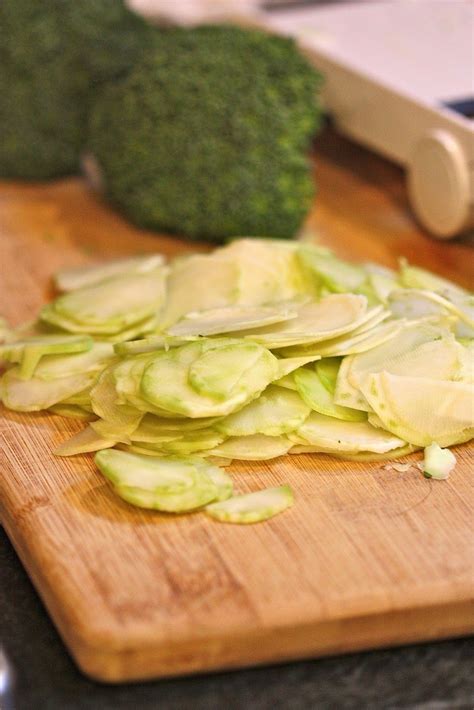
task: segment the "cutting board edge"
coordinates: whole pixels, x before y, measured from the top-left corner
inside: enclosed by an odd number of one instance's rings
[[[11,541],[63,641],[82,672],[92,679],[111,684],[235,669],[271,663],[279,663],[392,646],[443,639],[474,634],[474,597],[430,606],[420,610],[419,606],[337,619],[320,620],[294,626],[256,629],[252,632],[245,630],[232,636],[209,635],[206,639],[199,638],[171,643],[158,642],[156,646],[125,647],[107,646],[106,639],[99,640],[91,626],[89,638],[86,625],[79,634],[73,630],[67,611],[58,600],[37,565],[18,529],[9,524],[8,515],[3,515],[2,522]]]
[[[472,603],[468,601],[447,607],[435,607],[433,616],[425,612],[418,628],[418,620],[415,628],[409,628],[412,610],[404,610],[393,614],[377,615],[344,620],[344,635],[338,621],[324,622],[299,628],[278,629],[254,635],[246,633],[241,638],[227,639],[221,644],[220,639],[208,639],[203,653],[203,642],[187,644],[186,648],[167,646],[164,655],[162,647],[110,652],[70,644],[69,649],[82,672],[93,680],[113,684],[194,675],[210,672],[221,672],[272,664],[280,664],[364,651],[474,635],[474,624],[472,620]],[[423,626],[437,616],[453,612],[461,617],[452,624],[428,634]],[[283,644],[289,643],[291,647],[275,651],[275,636]],[[357,626],[360,635],[348,642],[345,633],[350,633]],[[386,629],[382,637],[378,629],[381,622]],[[379,636],[375,639],[371,635],[376,629]],[[207,656],[209,644],[214,649]],[[404,634],[398,631],[405,625]]]

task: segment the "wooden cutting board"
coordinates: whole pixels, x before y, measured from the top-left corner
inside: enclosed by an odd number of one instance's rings
[[[415,469],[402,474],[373,463],[362,464],[333,460],[322,455],[283,457],[268,463],[237,463],[231,466],[237,489],[242,492],[285,482],[294,486],[296,506],[271,521],[250,527],[219,524],[201,514],[173,517],[132,508],[114,496],[88,456],[57,460],[49,452],[81,426],[74,421],[42,414],[20,414],[4,411],[0,429],[1,451],[0,501],[3,524],[68,648],[83,671],[100,680],[119,681],[242,666],[464,634],[474,631],[472,520],[472,447],[457,447],[458,468],[447,482],[428,481]],[[191,248],[183,243],[134,229],[91,195],[79,179],[45,185],[0,184],[0,310],[14,322],[30,318],[51,294],[49,277],[59,266],[140,251],[161,250],[169,254]],[[404,208],[398,170],[343,144],[361,170],[357,176],[338,157],[338,141],[330,136],[319,150],[320,201],[310,223],[319,229],[322,240],[345,254],[392,264],[400,252],[467,285],[473,276],[469,244],[438,244],[417,231]]]

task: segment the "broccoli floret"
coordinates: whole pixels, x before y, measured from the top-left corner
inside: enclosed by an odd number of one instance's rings
[[[101,170],[109,199],[139,225],[214,241],[238,235],[268,235],[285,238],[293,236],[307,213],[314,197],[314,183],[307,153],[320,119],[317,95],[320,78],[291,40],[230,26],[207,26],[193,29],[157,30],[155,45],[125,79],[103,87],[92,111],[89,144]]]
[[[88,110],[96,87],[103,81],[115,78],[128,69],[144,49],[153,31],[143,20],[126,9],[121,0],[0,0],[0,176],[33,179],[45,179],[78,172],[80,154],[85,140]]]

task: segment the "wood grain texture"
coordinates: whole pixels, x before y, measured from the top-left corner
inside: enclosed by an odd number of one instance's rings
[[[337,461],[322,455],[283,457],[268,463],[235,463],[230,469],[239,492],[286,482],[295,488],[296,506],[273,520],[249,527],[220,524],[198,513],[176,518],[133,508],[114,496],[87,456],[56,460],[49,451],[82,425],[60,417],[4,412],[0,427],[1,457],[0,497],[2,521],[61,634],[80,667],[91,676],[111,682],[247,665],[462,634],[474,631],[472,519],[472,447],[457,447],[458,465],[448,482],[429,482],[414,470],[404,473],[384,470],[381,464]],[[78,178],[44,185],[0,184],[0,310],[14,322],[30,318],[51,294],[49,277],[59,266],[137,252],[161,250],[170,255],[195,246],[135,229],[99,201]],[[468,241],[438,244],[419,231],[408,214],[399,170],[328,133],[317,149],[316,172],[321,191],[308,224],[319,232],[321,241],[354,259],[373,259],[392,266],[400,254],[467,285],[473,282],[472,249]]]

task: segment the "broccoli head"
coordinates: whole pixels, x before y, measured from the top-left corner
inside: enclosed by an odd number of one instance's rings
[[[230,26],[204,26],[192,29],[157,30],[154,45],[126,77],[102,87],[91,113],[89,146],[102,172],[106,191],[110,199],[138,225],[215,241],[238,235],[268,235],[285,238],[293,236],[308,211],[314,195],[314,186],[307,151],[320,119],[317,95],[320,78],[291,40]]]
[[[143,20],[126,9],[121,0],[0,0],[0,176],[33,179],[51,178],[78,171],[80,154],[85,140],[88,110],[97,86],[129,69],[146,45],[153,31]]]

